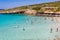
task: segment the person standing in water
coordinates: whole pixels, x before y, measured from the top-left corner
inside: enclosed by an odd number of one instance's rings
[[[58,28],[56,28],[56,32],[58,32]]]
[[[50,32],[51,34],[53,29],[51,27]]]

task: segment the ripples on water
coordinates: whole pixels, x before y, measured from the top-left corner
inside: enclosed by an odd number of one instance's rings
[[[59,35],[60,31],[60,27],[59,29],[60,25],[60,20],[59,22],[60,18],[60,17],[48,17],[34,16],[25,15],[15,14],[0,14],[0,40],[51,40],[55,39],[53,40],[58,39],[59,38],[60,34]],[[57,29],[55,28],[58,28],[58,31],[56,31]],[[52,31],[51,29],[52,27]],[[57,37],[58,37],[58,38],[57,38]]]

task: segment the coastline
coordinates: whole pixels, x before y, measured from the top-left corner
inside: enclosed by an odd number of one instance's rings
[[[58,13],[46,13],[42,12],[30,13],[32,14],[28,13],[28,14],[26,13],[22,13],[18,12],[20,13],[17,12],[15,13],[0,13],[1,14],[20,14],[29,15],[38,16],[49,17],[60,17],[60,14]]]

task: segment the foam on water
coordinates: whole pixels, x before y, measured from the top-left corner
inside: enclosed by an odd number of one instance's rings
[[[17,14],[7,14],[3,15],[5,14],[0,14],[0,40],[53,40],[57,34],[58,36],[59,34],[59,32],[56,32],[56,28],[58,27],[59,29],[60,24],[59,26],[60,22],[59,20],[60,20],[59,18],[60,18],[60,17],[47,17],[34,16],[30,16]],[[51,34],[50,31],[51,27],[53,30],[53,32]],[[57,20],[58,20],[58,21],[57,22]]]

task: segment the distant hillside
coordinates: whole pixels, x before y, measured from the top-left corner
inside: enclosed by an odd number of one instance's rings
[[[0,9],[0,10],[4,10],[5,9]]]
[[[56,11],[60,11],[60,5],[60,1],[56,1],[54,2],[50,2],[46,3],[36,4],[24,6],[14,8],[2,10],[5,11],[15,10],[19,9],[18,10],[26,9],[30,8],[27,6],[30,6],[33,10],[42,11],[41,8],[44,7],[48,7],[46,6],[51,7],[59,7],[59,9]]]

